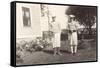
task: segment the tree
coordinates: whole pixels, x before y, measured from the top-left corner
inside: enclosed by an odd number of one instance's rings
[[[66,10],[66,14],[69,15],[71,14],[75,15],[77,21],[79,21],[79,24],[86,26],[85,27],[89,32],[89,34],[91,34],[92,28],[91,28],[94,24],[96,22],[95,18],[96,20],[97,14],[97,7],[93,6],[69,6],[68,10]]]

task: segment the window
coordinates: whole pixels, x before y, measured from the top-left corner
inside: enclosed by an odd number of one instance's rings
[[[23,26],[26,27],[30,27],[31,26],[30,13],[30,9],[26,7],[22,7],[23,20]]]

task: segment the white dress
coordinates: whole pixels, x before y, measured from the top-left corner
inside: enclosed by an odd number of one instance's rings
[[[53,26],[52,30],[54,34],[54,37],[52,41],[53,41],[53,48],[58,47],[62,46],[61,45],[60,42],[61,44],[60,37],[61,33],[60,24],[56,23],[57,22],[52,22],[52,28]]]
[[[78,45],[78,40],[77,33],[78,25],[75,21],[71,21],[74,23],[68,23],[68,29],[71,30],[76,30],[76,32],[68,33],[68,38],[70,46],[71,45]]]

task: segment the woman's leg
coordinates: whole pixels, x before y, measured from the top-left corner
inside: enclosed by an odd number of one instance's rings
[[[74,48],[74,53],[77,53],[77,45],[75,45]]]
[[[73,42],[73,32],[70,36],[70,42],[71,52],[73,55],[74,51]]]
[[[62,55],[60,51],[60,47],[58,47],[57,50],[58,55]]]
[[[54,57],[57,53],[57,48],[55,48],[57,47],[53,48],[54,52]]]
[[[73,55],[74,52],[74,48],[72,44],[71,46],[71,52]]]
[[[76,31],[73,35],[73,41],[74,49],[74,53],[77,53],[77,48],[78,42],[77,33]]]

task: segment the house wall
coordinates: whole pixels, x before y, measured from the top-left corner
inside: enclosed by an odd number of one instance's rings
[[[17,3],[16,10],[16,38],[19,39],[23,38],[26,39],[32,39],[38,36],[42,36],[41,32],[42,34],[41,29],[40,24],[41,26],[40,21],[40,16],[41,18],[40,9],[40,5],[36,4],[32,4],[22,3]],[[30,15],[31,23],[31,27],[24,27],[23,24],[22,9],[22,7],[26,7],[30,9]]]
[[[48,25],[48,17],[47,16],[43,17],[41,17],[41,13],[40,6],[39,4],[33,4],[21,3],[17,3],[16,10],[16,38],[19,40],[28,40],[28,41],[33,39],[39,36],[43,37],[42,36],[42,32],[44,31],[48,31],[49,30]],[[55,15],[57,18],[57,22],[61,24],[61,28],[64,29],[66,29],[66,27],[68,19],[67,14],[66,16],[65,12],[68,8],[68,6],[63,6],[59,5],[61,6],[57,5],[48,5],[49,11],[50,12],[50,16],[51,16]],[[22,7],[26,7],[30,9],[30,13],[31,23],[31,27],[24,27],[23,24]],[[51,22],[51,19],[50,20]]]

